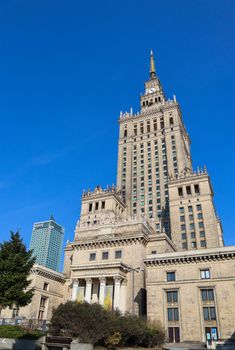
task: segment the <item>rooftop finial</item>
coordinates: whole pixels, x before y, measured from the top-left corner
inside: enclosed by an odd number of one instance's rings
[[[155,78],[156,76],[156,72],[154,58],[153,51],[151,48],[150,57],[150,78]]]
[[[55,221],[54,217],[51,213],[50,215],[50,219],[48,220]]]

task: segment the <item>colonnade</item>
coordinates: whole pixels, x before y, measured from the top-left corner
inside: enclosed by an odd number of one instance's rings
[[[78,293],[79,286],[85,287],[84,300],[89,303],[96,302],[104,306],[105,297],[107,282],[107,277],[100,277],[99,278],[95,278],[75,279],[73,280],[71,300],[76,302]],[[108,278],[109,282],[108,286],[113,286],[112,305],[113,309],[118,309],[125,312],[126,286],[126,281],[120,276],[113,276],[110,283],[110,277]],[[97,292],[96,294],[91,294],[94,292],[94,288]],[[83,284],[85,279],[85,285]]]

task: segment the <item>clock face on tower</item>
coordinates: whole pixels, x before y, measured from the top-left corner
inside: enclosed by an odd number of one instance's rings
[[[156,88],[152,87],[147,89],[146,88],[146,93],[152,93],[156,91]]]

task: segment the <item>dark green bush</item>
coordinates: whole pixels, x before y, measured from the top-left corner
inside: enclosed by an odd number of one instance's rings
[[[68,302],[65,304],[61,304],[53,313],[51,324],[51,332],[56,335],[57,334],[64,334],[79,338],[81,342],[95,344],[101,339],[105,338],[110,334],[111,330],[111,324],[112,314],[104,309],[101,305],[97,304],[93,304],[72,302]]]
[[[4,338],[23,339],[37,339],[41,337],[44,333],[40,331],[36,330],[32,331],[33,332],[28,332],[23,329],[19,326],[9,325],[1,325],[0,328],[0,338]]]
[[[165,335],[163,330],[159,324],[149,324],[144,318],[127,314],[122,316],[119,312],[105,310],[100,304],[93,304],[72,302],[68,302],[65,304],[61,304],[53,313],[50,332],[54,335],[65,335],[74,337],[78,337],[81,342],[95,344],[110,346],[134,346],[153,347],[162,344],[164,341]]]

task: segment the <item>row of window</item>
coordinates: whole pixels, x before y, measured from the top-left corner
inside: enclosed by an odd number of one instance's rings
[[[115,253],[115,259],[121,259],[122,257],[122,251],[120,250],[116,250]],[[107,251],[103,251],[102,254],[102,260],[108,260],[109,258],[109,252]],[[90,252],[89,259],[90,261],[94,261],[96,260],[96,256],[97,256],[96,252],[92,252],[91,254]]]
[[[141,134],[148,133],[149,133],[153,131],[157,131],[159,127],[160,131],[161,130],[164,129],[165,126],[164,119],[162,116],[159,120],[159,126],[158,125],[158,121],[157,119],[153,119],[151,124],[151,120],[147,120],[146,122],[135,123],[133,126],[133,131],[131,132],[131,136],[137,136]],[[127,139],[128,135],[127,125],[124,126],[123,137]],[[172,116],[169,119],[169,125],[171,128],[174,124],[174,120]]]
[[[203,279],[209,279],[211,278],[210,271],[209,269],[201,269],[200,272],[200,278]],[[169,271],[171,272],[166,272],[166,278],[167,282],[177,281],[176,280],[176,275],[175,271]]]
[[[178,187],[178,193],[179,197],[184,197],[184,194],[191,195],[193,194],[192,189],[190,185],[183,187]],[[193,189],[194,187],[194,193],[196,194],[200,194],[200,191],[199,184],[194,184]]]
[[[204,321],[211,321],[216,320],[216,311],[214,303],[214,293],[213,289],[201,289],[201,295],[203,306],[203,315]],[[175,321],[179,321],[179,309],[177,305],[173,307],[168,305],[171,304],[177,304],[178,302],[178,291],[167,291],[167,302],[168,304],[167,309],[167,313],[168,321],[171,322]],[[211,303],[213,304],[209,306],[205,306],[205,303]]]
[[[92,203],[93,202],[89,203],[89,212],[91,212],[93,210],[97,211],[97,210],[101,209],[105,209],[105,201],[100,202],[102,203],[98,202]]]
[[[196,210],[198,211],[202,211],[202,207],[201,204],[197,204],[196,206]],[[193,212],[193,208],[192,206],[188,206],[187,208],[189,213],[192,213]],[[179,210],[180,213],[185,213],[185,209],[184,207],[180,207]]]

